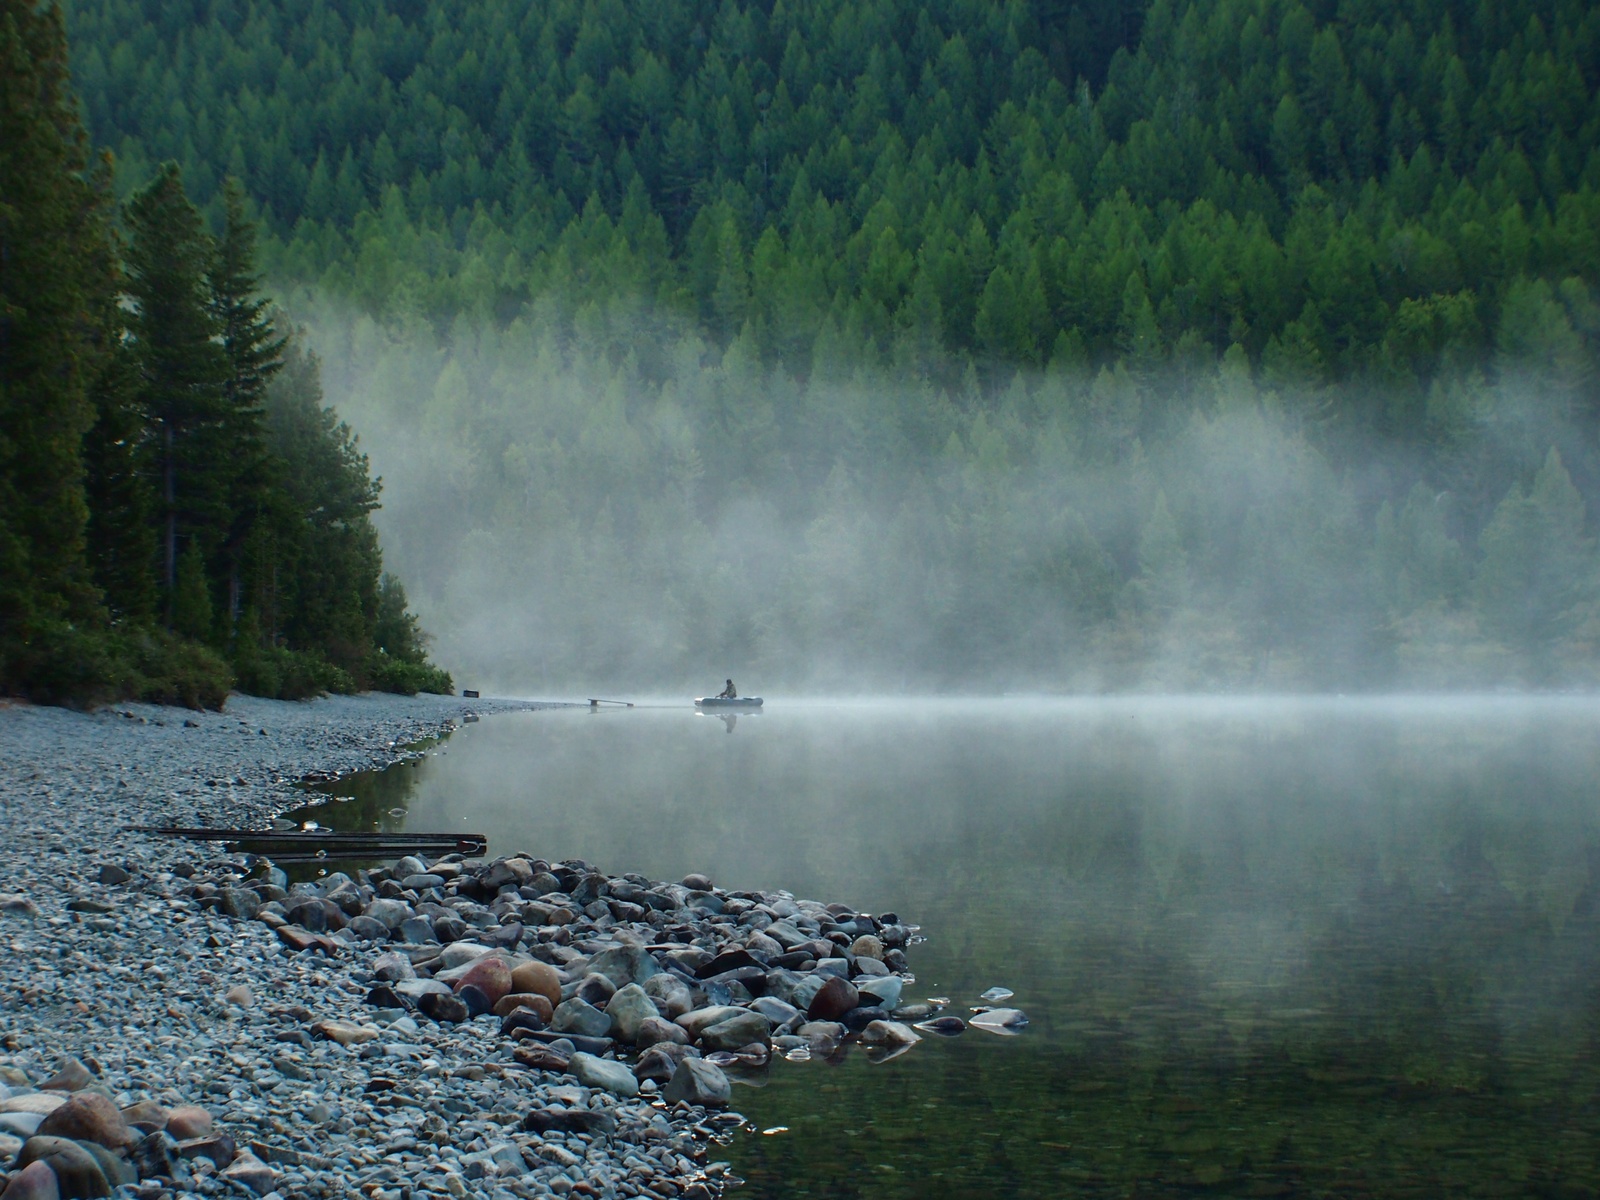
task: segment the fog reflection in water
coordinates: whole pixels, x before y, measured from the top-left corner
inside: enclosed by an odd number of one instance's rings
[[[1596,1186],[1600,1074],[1600,874],[1600,704],[1585,698],[968,701],[783,704],[735,722],[686,710],[563,711],[498,716],[454,735],[448,753],[390,773],[405,797],[318,810],[400,827],[377,808],[406,807],[405,829],[487,832],[493,853],[523,850],[671,880],[701,870],[726,888],[773,889],[898,915],[923,927],[910,998],[943,994],[965,1015],[984,989],[1003,985],[1031,1021],[1022,1036],[933,1039],[883,1065],[774,1062],[762,1083],[734,1097],[758,1128],[785,1124],[786,1133],[739,1139],[728,1151],[751,1196],[1003,1196],[1365,1193],[1400,1196],[1508,1186],[1513,1192]]]

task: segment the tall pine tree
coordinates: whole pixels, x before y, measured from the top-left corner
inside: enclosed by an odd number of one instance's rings
[[[226,622],[230,636],[240,616],[245,548],[250,535],[272,505],[273,474],[263,431],[267,385],[284,364],[282,356],[287,339],[276,332],[268,301],[259,295],[259,277],[254,273],[256,228],[246,215],[243,191],[236,180],[230,178],[225,185],[225,224],[210,271],[211,306],[227,361],[222,418],[208,434],[217,443],[215,463],[226,473],[227,517],[222,533],[219,568],[226,591]]]
[[[92,162],[69,84],[66,43],[60,10],[25,0],[0,0],[0,685],[8,681],[14,656],[49,623],[93,618],[98,604],[86,564],[82,440],[95,415],[89,391],[104,365],[108,345],[106,318],[115,292],[105,173]]]
[[[206,554],[222,542],[228,522],[226,487],[231,468],[214,433],[228,420],[227,395],[229,364],[209,286],[214,250],[198,212],[185,196],[178,167],[170,162],[127,204],[126,220],[131,236],[127,252],[127,292],[135,307],[130,322],[141,403],[152,430],[151,449],[161,514],[161,560],[167,624],[172,622],[180,552],[193,539]]]

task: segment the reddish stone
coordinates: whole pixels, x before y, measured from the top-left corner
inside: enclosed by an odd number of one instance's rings
[[[78,1141],[90,1141],[112,1149],[120,1148],[137,1140],[139,1136],[130,1127],[112,1100],[98,1093],[85,1091],[72,1094],[67,1102],[46,1116],[38,1127],[37,1135],[69,1138]]]
[[[514,993],[503,996],[494,1006],[493,1011],[494,1016],[505,1017],[518,1008],[527,1008],[536,1012],[544,1023],[548,1024],[553,1014],[553,1006],[545,995],[534,993]]]
[[[170,1111],[166,1125],[166,1132],[176,1140],[183,1141],[204,1136],[210,1132],[214,1125],[214,1118],[208,1110],[198,1106],[179,1106]]]
[[[517,993],[532,993],[541,995],[548,999],[553,1009],[561,1003],[561,979],[555,968],[546,963],[535,960],[518,964],[512,971],[510,991]]]
[[[7,1197],[15,1197],[19,1200],[60,1200],[60,1193],[55,1173],[46,1162],[37,1160],[10,1177],[8,1182],[0,1186]]]
[[[512,992],[513,973],[507,963],[496,955],[485,955],[472,963],[465,974],[456,982],[455,989],[458,993],[467,986],[476,986],[487,996],[491,1007]]]
[[[856,988],[841,976],[831,976],[816,994],[807,1010],[808,1019],[814,1021],[834,1021],[859,1005],[859,996]]]

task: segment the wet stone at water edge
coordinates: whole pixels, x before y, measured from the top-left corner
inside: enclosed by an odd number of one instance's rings
[[[911,1025],[936,1011],[928,1003],[899,1003],[910,977],[905,953],[916,927],[779,892],[723,891],[702,875],[667,884],[633,874],[610,876],[581,861],[550,862],[522,855],[476,864],[453,853],[432,861],[410,855],[388,868],[326,875],[285,888],[281,874],[244,858],[221,860],[188,876],[184,888],[201,906],[266,925],[294,962],[351,975],[349,992],[329,993],[329,1004],[277,1009],[283,1053],[272,1060],[276,1074],[299,1085],[327,1080],[315,1061],[332,1053],[371,1072],[363,1090],[383,1117],[374,1148],[394,1171],[374,1195],[425,1182],[416,1173],[450,1162],[465,1194],[543,1195],[595,1179],[601,1164],[641,1196],[716,1195],[725,1181],[706,1164],[709,1114],[733,1104],[732,1082],[759,1081],[774,1058],[836,1061],[856,1045],[874,1062],[908,1051],[922,1038]],[[414,1101],[433,1095],[447,1046],[459,1077],[463,1061],[499,1092],[439,1111],[440,1126],[413,1128]],[[452,1122],[475,1111],[495,1128],[463,1146]],[[257,1009],[274,1010],[258,989]],[[728,1113],[723,1132],[739,1123]]]

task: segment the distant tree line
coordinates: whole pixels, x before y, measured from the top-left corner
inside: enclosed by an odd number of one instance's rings
[[[61,12],[24,0],[3,0],[0,11],[0,688],[48,700],[88,701],[127,695],[216,706],[234,685],[269,696],[302,696],[324,690],[450,688],[449,677],[426,662],[424,639],[397,580],[384,573],[371,517],[379,490],[351,432],[323,402],[316,361],[282,334],[256,283],[254,233],[236,185],[224,189],[222,233],[214,238],[185,194],[177,165],[163,165],[115,217],[109,160],[91,155],[69,81]]]
[[[1561,292],[1567,278],[1592,288],[1600,267],[1600,10],[1582,0],[1416,0],[1356,6],[1325,0],[1127,0],[1116,2],[624,0],[249,5],[82,0],[70,12],[91,131],[130,165],[178,160],[202,203],[217,205],[229,175],[261,202],[270,271],[359,301],[366,310],[450,322],[458,312],[505,320],[552,291],[573,307],[622,292],[695,317],[717,346],[744,335],[763,357],[805,374],[818,354],[946,370],[939,382],[955,385],[966,361],[1078,366],[1213,363],[1236,344],[1275,380],[1357,383],[1336,406],[1346,426],[1423,439],[1431,381],[1481,365],[1504,312],[1531,280],[1547,280],[1573,332],[1593,342],[1584,292]]]
[[[739,651],[760,664],[868,663],[891,681],[907,662],[935,682],[990,676],[1142,683],[1349,681],[1468,683],[1589,679],[1600,643],[1594,541],[1600,477],[1600,10],[1579,0],[1407,0],[1383,5],[1311,0],[1005,1],[564,0],[227,6],[84,0],[69,10],[90,128],[142,177],[170,158],[218,222],[234,176],[260,208],[263,266],[314,327],[343,404],[391,447],[390,551],[459,652],[482,625],[520,629],[546,679],[667,672]]]

